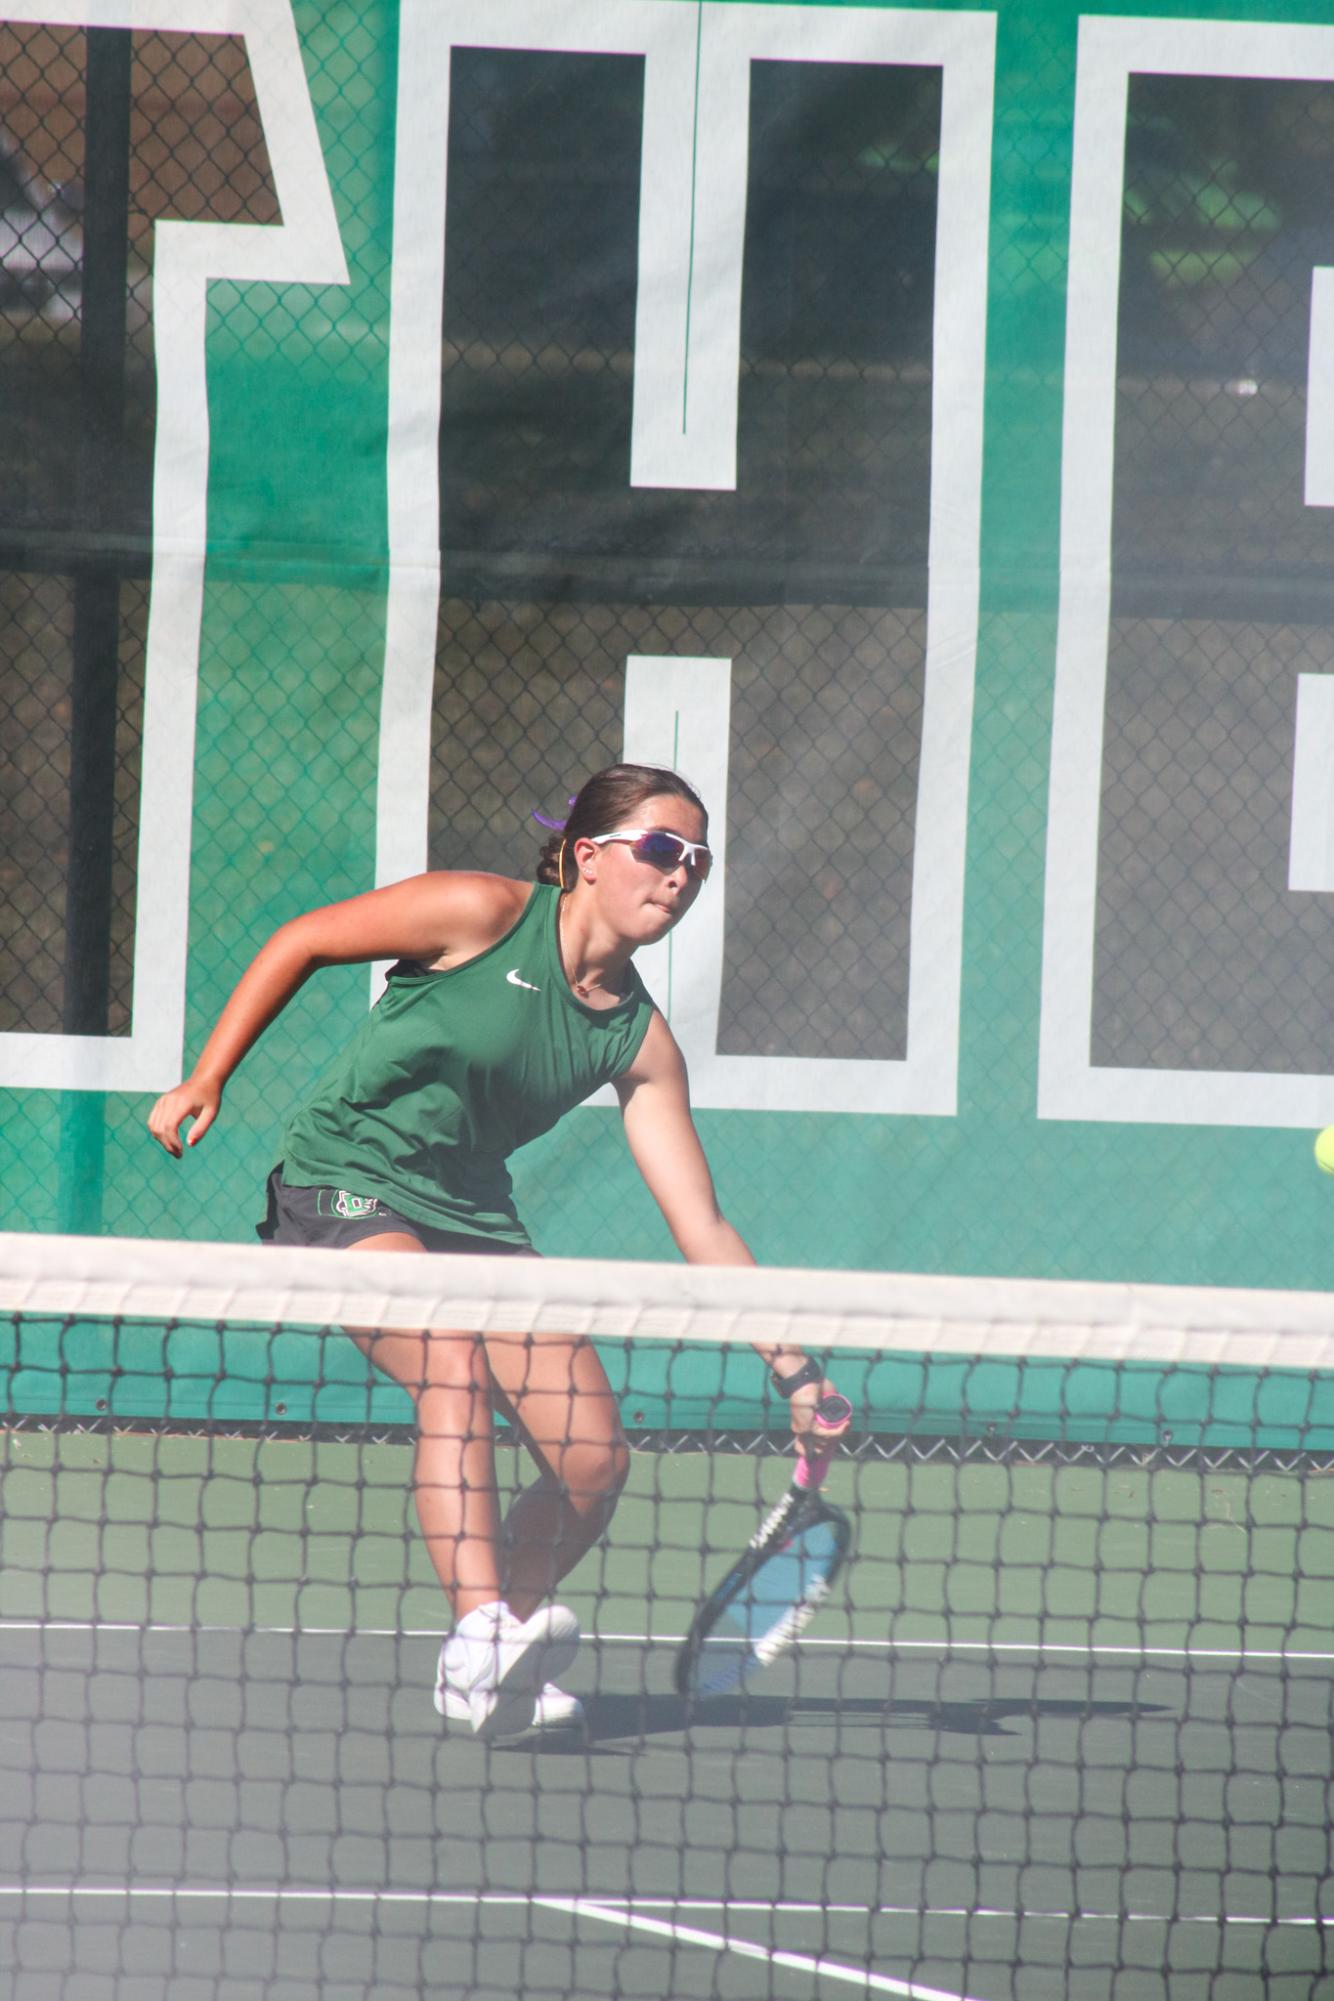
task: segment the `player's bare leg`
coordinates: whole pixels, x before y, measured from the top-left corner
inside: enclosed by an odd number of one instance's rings
[[[490,1738],[517,1735],[533,1723],[544,1698],[544,1683],[572,1660],[578,1644],[578,1625],[572,1614],[558,1605],[517,1615],[505,1596],[502,1580],[500,1511],[495,1477],[494,1384],[482,1339],[469,1331],[434,1329],[417,1333],[350,1330],[365,1354],[413,1397],[417,1421],[413,1495],[431,1563],[455,1611],[454,1630],[442,1645],[435,1692],[436,1707],[447,1716],[468,1720],[478,1735]],[[353,1247],[425,1255],[416,1239],[405,1233],[385,1233]]]
[[[584,1338],[538,1334],[521,1342],[488,1337],[487,1355],[498,1390],[497,1400],[540,1470],[538,1479],[517,1497],[504,1520],[502,1564],[506,1598],[519,1618],[528,1617],[606,1531],[629,1470],[629,1454],[613,1392],[595,1348]]]
[[[501,1518],[495,1475],[492,1381],[481,1337],[467,1332],[443,1330],[425,1332],[349,1330],[370,1361],[407,1391],[416,1406],[417,1438],[414,1459],[414,1500],[430,1560],[457,1617],[501,1597]],[[351,1248],[426,1255],[417,1239],[405,1233],[386,1233],[363,1240]]]

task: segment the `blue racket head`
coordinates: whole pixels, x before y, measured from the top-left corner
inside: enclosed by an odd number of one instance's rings
[[[852,1532],[847,1517],[835,1508],[820,1503],[799,1516],[785,1536],[770,1548],[748,1552],[714,1591],[699,1612],[676,1664],[677,1692],[694,1699],[709,1699],[741,1689],[791,1646],[826,1598],[848,1551]]]

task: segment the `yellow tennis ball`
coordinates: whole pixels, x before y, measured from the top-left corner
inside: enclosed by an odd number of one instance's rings
[[[1314,1148],[1316,1162],[1323,1172],[1334,1175],[1334,1125],[1322,1130],[1316,1138]]]

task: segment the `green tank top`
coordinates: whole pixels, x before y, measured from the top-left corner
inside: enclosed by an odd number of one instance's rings
[[[384,995],[283,1136],[283,1178],[292,1186],[330,1185],[381,1199],[411,1220],[525,1247],[529,1241],[514,1208],[507,1157],[632,1064],[648,1028],[654,1005],[632,965],[626,997],[609,1010],[595,1010],[575,996],[563,972],[557,935],[559,893],[539,884],[515,924],[494,946],[457,968],[434,972],[404,961],[391,970]]]

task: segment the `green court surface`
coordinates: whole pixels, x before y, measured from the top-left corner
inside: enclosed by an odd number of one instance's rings
[[[830,1475],[832,1495],[856,1517],[858,1545],[846,1582],[799,1649],[750,1692],[688,1715],[672,1691],[673,1636],[787,1474],[777,1457],[641,1452],[610,1538],[564,1590],[588,1636],[567,1681],[587,1705],[583,1730],[489,1748],[440,1724],[430,1694],[443,1609],[410,1519],[404,1446],[16,1431],[4,1438],[0,1564],[0,1956],[14,2001],[353,2001],[353,1997],[931,1995],[988,2001],[1294,2001],[1333,1996],[1334,1479],[1314,1470],[843,1460]]]

